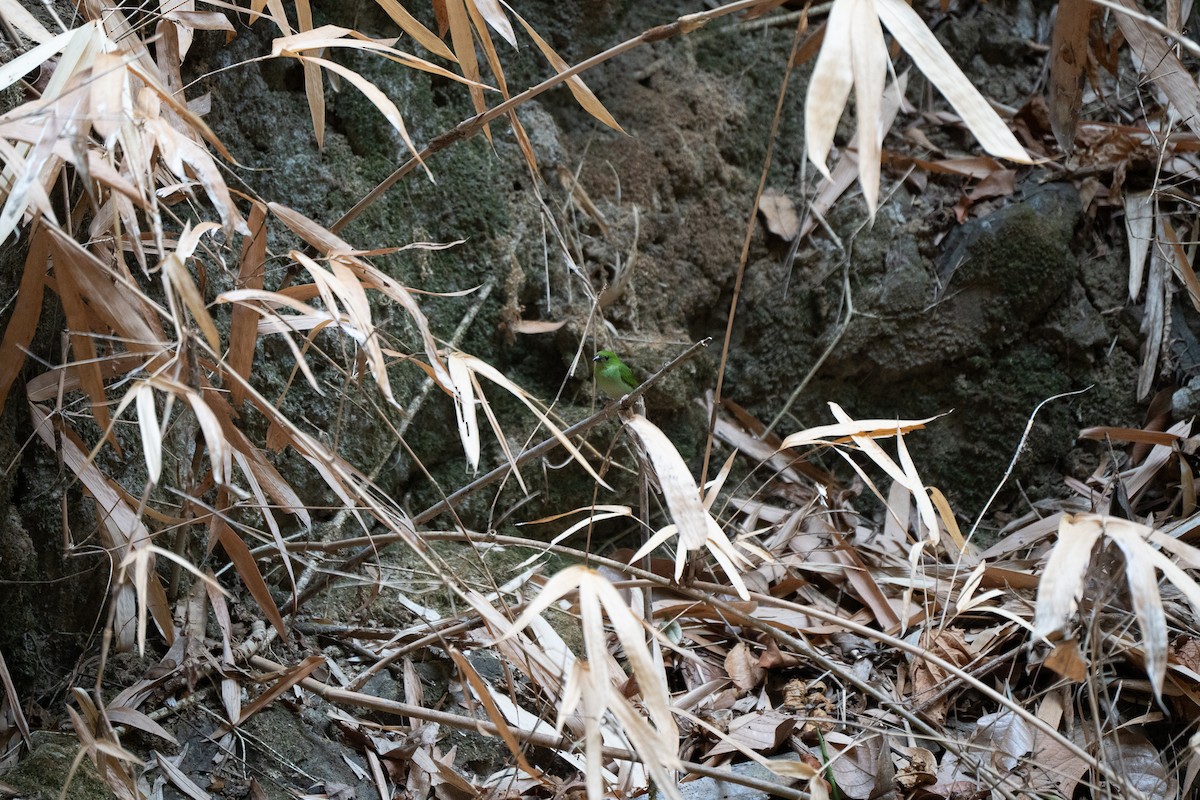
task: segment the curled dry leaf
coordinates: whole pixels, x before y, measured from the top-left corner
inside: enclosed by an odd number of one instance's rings
[[[777,189],[767,189],[760,198],[759,209],[767,226],[768,230],[786,241],[791,241],[799,234],[800,226],[800,220],[793,202],[787,194]]]
[[[726,655],[724,663],[725,669],[733,683],[739,688],[745,691],[751,691],[761,683],[766,674],[766,670],[759,665],[758,659],[744,642],[739,642]]]

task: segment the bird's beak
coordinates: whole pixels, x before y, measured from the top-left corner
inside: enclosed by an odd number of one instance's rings
[[[597,355],[592,358],[593,362],[599,361],[601,356]]]

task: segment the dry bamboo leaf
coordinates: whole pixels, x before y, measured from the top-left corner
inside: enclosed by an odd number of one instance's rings
[[[475,375],[481,375],[503,388],[523,403],[555,437],[576,462],[601,486],[611,491],[611,487],[599,476],[575,446],[549,417],[541,411],[526,392],[489,364],[475,357],[460,353],[454,353]]]
[[[1189,259],[1169,218],[1162,216],[1159,220],[1159,225],[1164,238],[1169,248],[1170,262],[1173,272],[1186,289],[1194,309],[1200,312],[1200,281],[1192,267]]]
[[[4,689],[9,713],[26,746],[31,750],[33,749],[28,724],[16,689],[2,652],[0,652],[0,684]]]
[[[1051,42],[1051,61],[1047,89],[1051,128],[1059,146],[1067,155],[1073,152],[1076,125],[1083,95],[1084,70],[1088,62],[1088,34],[1094,5],[1088,0],[1062,0],[1058,6]]]
[[[869,216],[873,220],[879,197],[882,140],[886,131],[878,126],[888,68],[888,54],[874,0],[857,0],[852,8],[853,17],[851,27],[854,33],[851,42],[855,87],[859,180],[868,209]]]
[[[14,307],[5,327],[3,339],[0,343],[0,410],[4,407],[9,392],[25,361],[25,350],[31,343],[40,319],[45,283],[46,270],[49,265],[49,235],[39,222],[34,222],[29,233],[29,251],[26,258]]]
[[[428,325],[428,321],[408,289],[365,262],[352,257],[347,263],[352,268],[360,272],[363,279],[371,286],[380,290],[401,304],[418,330],[431,368],[431,377],[447,392],[452,391],[453,384],[443,363],[438,354],[438,348]],[[316,222],[289,208],[276,203],[269,203],[270,210],[294,232],[326,255],[350,253],[354,250],[349,244]]]
[[[540,778],[543,774],[526,761],[523,745],[518,741],[492,697],[491,689],[466,658],[456,648],[450,647],[449,652],[451,658],[461,675],[465,677],[473,692],[484,708],[488,718],[496,728],[502,740],[520,768],[530,776]]]
[[[454,53],[442,41],[439,37],[427,28],[414,17],[396,0],[376,0],[377,4],[389,15],[398,26],[426,49],[435,54],[450,61],[458,63]]]
[[[855,437],[882,438],[921,429],[930,422],[938,418],[937,416],[919,420],[893,420],[877,419],[851,420],[835,403],[830,403],[831,410],[836,408],[835,417],[839,412],[847,420],[831,425],[813,427],[790,435],[783,440],[780,449],[784,449],[813,444],[842,444],[854,441]]]
[[[319,149],[323,149],[325,126],[325,105],[324,90],[321,73],[317,64],[306,61],[301,62],[306,97],[310,112],[316,141]],[[301,34],[313,30],[312,12],[308,0],[296,0],[297,25]]]
[[[369,38],[354,30],[334,25],[326,25],[315,29],[288,35],[275,39],[272,46],[272,56],[304,56],[307,50],[317,55],[334,48],[343,48],[374,53],[400,64],[461,83],[466,83],[480,90],[491,88],[483,84],[475,83],[451,71],[391,46],[392,40],[378,40]]]
[[[364,78],[358,73],[333,61],[312,56],[296,55],[302,64],[319,66],[340,76],[357,89],[379,110],[398,133],[412,154],[421,164],[432,181],[432,176],[409,135],[407,128],[397,106],[374,84]]]
[[[221,519],[214,516],[210,530],[210,535],[215,535],[233,564],[240,577],[264,614],[283,640],[287,640],[287,631],[279,611],[253,556],[244,541]]]
[[[55,235],[50,243],[58,292],[70,334],[71,350],[81,385],[90,399],[92,413],[97,425],[105,432],[105,440],[119,450],[116,438],[111,431],[111,419],[97,352],[92,338],[94,333],[108,333],[92,319],[91,311],[95,308],[95,301],[77,281],[85,268],[82,261],[76,258],[79,251],[61,246],[66,237]],[[85,302],[85,297],[93,302]]]
[[[499,33],[512,47],[517,48],[517,43],[514,31],[511,24],[497,0],[466,0],[486,21],[488,25]]]
[[[202,222],[193,229],[187,224],[181,234],[177,251],[169,254],[160,264],[164,278],[168,284],[184,302],[214,353],[221,352],[220,338],[215,324],[208,312],[204,300],[185,266],[185,262],[194,250],[201,235],[206,232],[218,229],[218,225],[213,222]]]
[[[226,484],[231,476],[232,453],[218,419],[201,394],[187,387],[176,385],[173,391],[188,400],[207,445],[213,480],[216,485]]]
[[[1033,163],[1013,134],[971,82],[962,72],[913,8],[902,0],[876,0],[875,6],[880,19],[922,72],[943,94],[971,132],[976,136],[984,150],[992,155],[1025,164]]]
[[[567,322],[563,321],[520,320],[519,320],[511,326],[512,330],[517,333],[532,335],[548,333],[554,332],[562,328]]]
[[[1172,112],[1194,131],[1200,132],[1200,90],[1188,70],[1162,35],[1141,19],[1124,13],[1116,13],[1115,17],[1116,23],[1128,44],[1130,54],[1139,72],[1163,91],[1173,107]],[[1136,0],[1114,0],[1115,5],[1123,7],[1137,15],[1144,15],[1144,11]]]
[[[171,784],[183,794],[193,800],[211,800],[211,796],[196,784],[167,758],[154,750],[155,762],[167,780]]]
[[[1077,683],[1081,683],[1087,678],[1088,664],[1081,653],[1078,641],[1074,639],[1068,639],[1057,643],[1042,665],[1070,681]]]
[[[241,716],[236,723],[225,723],[214,733],[214,737],[220,737],[231,731],[237,725],[243,724],[251,717],[274,702],[277,698],[290,688],[297,685],[325,662],[324,656],[318,655],[310,655],[294,667],[284,669],[276,682],[249,705],[244,708]]]
[[[265,263],[267,250],[266,207],[257,201],[252,204],[248,222],[251,233],[243,241],[236,288],[262,289],[264,285]],[[244,380],[248,380],[252,369],[257,338],[257,326],[258,316],[252,309],[236,303],[231,316],[227,362],[230,369]],[[233,405],[239,406],[244,402],[245,394],[241,381],[234,381],[230,387]]]
[[[851,547],[843,542],[834,552],[835,559],[847,566],[846,579],[852,588],[855,595],[867,606],[882,630],[891,633],[899,631],[901,627],[901,621],[894,607],[881,589],[865,563]]]
[[[601,723],[607,711],[611,713],[652,776],[673,800],[680,800],[669,771],[678,768],[679,733],[670,708],[661,662],[647,651],[643,624],[612,584],[598,572],[580,565],[567,568],[553,576],[502,637],[508,639],[514,636],[550,605],[573,591],[577,590],[586,659],[574,662],[561,696],[557,726],[560,732],[567,718],[582,703],[581,711],[586,726],[583,734],[589,797],[600,798],[602,794],[600,747],[601,743]],[[614,686],[614,679],[624,680],[624,675],[611,673],[603,621],[604,614],[608,617],[630,664],[646,709],[654,723],[653,729],[647,721]]]
[[[1128,496],[1135,498],[1146,488],[1162,468],[1177,456],[1177,443],[1167,444],[1155,443],[1140,465],[1119,474]],[[1191,434],[1191,420],[1183,420],[1171,426],[1165,433],[1185,439]]]
[[[52,34],[26,9],[25,5],[15,0],[0,0],[0,16],[4,17],[10,24],[32,41],[39,44],[44,43],[53,38]]]
[[[1159,368],[1169,315],[1169,298],[1171,290],[1168,274],[1169,266],[1160,248],[1152,247],[1150,254],[1150,264],[1146,296],[1140,331],[1144,337],[1142,345],[1142,358],[1139,367],[1137,386],[1137,399],[1142,400],[1148,397]]]
[[[824,39],[809,82],[805,103],[805,136],[808,157],[828,180],[832,177],[825,163],[833,144],[834,136],[854,82],[852,38],[853,11],[857,0],[835,0],[826,23]]]
[[[793,714],[779,710],[769,710],[763,713],[754,713],[746,714],[730,723],[727,733],[707,752],[706,759],[712,759],[729,753],[750,751],[764,753],[774,753],[786,742],[796,728],[797,720]]]
[[[474,384],[467,361],[452,352],[446,362],[454,389],[453,398],[459,433],[467,460],[472,470],[477,472],[480,453],[480,437],[475,405],[483,400],[477,401],[474,396]]]
[[[600,521],[621,517],[629,517],[633,516],[631,507],[619,505],[596,505],[576,509],[536,520],[518,523],[521,526],[547,523],[582,512],[587,512],[586,516],[559,533],[551,540],[550,544],[558,544],[580,529],[591,526]]]
[[[1146,259],[1151,244],[1154,215],[1154,201],[1152,192],[1126,193],[1124,197],[1124,216],[1130,260],[1129,277],[1129,296],[1132,301],[1137,301],[1141,291]]]
[[[1088,516],[1064,515],[1059,523],[1058,540],[1047,562],[1039,584],[1033,625],[1037,636],[1045,637],[1063,630],[1070,616],[1074,613],[1093,549],[1103,532],[1103,524],[1099,518]]]
[[[149,383],[141,382],[133,391],[136,398],[139,429],[143,452],[146,460],[149,480],[152,484],[158,484],[162,467],[162,441],[153,389]]]
[[[471,82],[470,91],[473,106],[477,114],[482,114],[487,110],[480,82],[480,75],[474,40],[468,14],[464,5],[468,0],[445,0],[445,6],[454,51],[465,78]],[[485,133],[490,141],[490,129],[485,129]]]
[[[179,746],[177,739],[168,731],[144,713],[128,707],[110,705],[105,709],[105,713],[111,722],[132,727],[161,738],[175,746]]]
[[[1183,437],[1178,433],[1131,428],[1126,428],[1106,426],[1096,426],[1082,429],[1077,438],[1099,441],[1114,441],[1166,446],[1171,447],[1180,442]]]
[[[749,561],[736,550],[703,504],[698,487],[686,464],[667,436],[656,426],[641,415],[633,415],[625,421],[638,439],[652,463],[674,524],[665,528],[642,547],[632,560],[639,560],[672,535],[678,532],[679,542],[676,553],[675,579],[679,581],[690,552],[706,547],[725,571],[732,587],[743,600],[750,598],[738,568],[749,566]]]
[[[594,94],[577,75],[566,80],[567,86],[578,103],[590,114],[599,121],[612,129],[624,133],[623,129]],[[561,73],[570,68],[567,64],[525,19],[515,12],[508,3],[503,3],[514,16],[557,72]]]
[[[229,18],[224,13],[217,11],[204,12],[173,7],[164,13],[164,17],[178,22],[185,27],[197,30],[217,30],[235,34],[236,30]],[[181,48],[182,53],[186,54],[187,48]]]

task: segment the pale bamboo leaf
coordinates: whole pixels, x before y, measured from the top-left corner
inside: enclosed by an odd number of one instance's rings
[[[1037,636],[1043,637],[1062,630],[1070,616],[1076,609],[1077,598],[1082,589],[1082,582],[1091,560],[1092,549],[1104,530],[1098,518],[1088,515],[1067,515],[1063,516],[1059,526],[1058,540],[1049,558],[1039,583],[1033,624]]]
[[[902,0],[874,0],[881,21],[922,72],[941,92],[988,153],[1020,163],[1033,163],[1029,156],[1008,127],[956,64],[913,8]]]
[[[810,79],[805,104],[805,138],[809,158],[826,178],[831,178],[826,162],[831,149],[836,129],[848,99],[854,81],[852,36],[853,10],[858,0],[835,0],[826,23],[824,39]]]

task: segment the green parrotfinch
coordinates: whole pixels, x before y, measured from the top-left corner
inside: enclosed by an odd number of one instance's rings
[[[629,367],[623,363],[617,355],[611,350],[602,350],[593,357],[594,364],[593,369],[594,380],[599,390],[613,399],[619,399],[635,389],[638,383]]]

